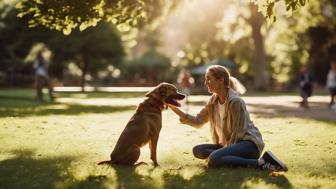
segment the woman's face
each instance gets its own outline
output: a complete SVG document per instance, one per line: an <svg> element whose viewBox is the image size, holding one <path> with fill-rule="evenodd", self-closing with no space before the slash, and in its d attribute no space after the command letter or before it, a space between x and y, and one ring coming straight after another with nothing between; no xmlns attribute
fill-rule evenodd
<svg viewBox="0 0 336 189"><path fill-rule="evenodd" d="M205 75L205 85L207 86L209 94L210 93L216 93L220 92L221 85L222 87L223 85L223 79L216 79L211 72L207 71L207 73Z"/></svg>

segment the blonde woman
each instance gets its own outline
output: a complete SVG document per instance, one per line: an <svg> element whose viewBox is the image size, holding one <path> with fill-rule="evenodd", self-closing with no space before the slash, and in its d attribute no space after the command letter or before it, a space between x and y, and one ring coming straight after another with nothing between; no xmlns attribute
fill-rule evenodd
<svg viewBox="0 0 336 189"><path fill-rule="evenodd" d="M179 108L171 105L168 106L180 117L181 123L189 125L196 128L202 127L206 122L210 121L210 128L213 144L202 144L198 145L193 148L193 153L196 158L203 159L207 159L208 167L220 167L224 166L235 167L252 167L266 169L274 171L287 171L287 166L274 156L270 151L266 151L263 156L259 158L264 148L264 144L261 133L251 120L244 101L238 94L245 92L243 87L236 79L232 77L226 68L218 65L210 66L205 75L205 84L212 95L210 99L203 109L195 116L187 114Z"/></svg>

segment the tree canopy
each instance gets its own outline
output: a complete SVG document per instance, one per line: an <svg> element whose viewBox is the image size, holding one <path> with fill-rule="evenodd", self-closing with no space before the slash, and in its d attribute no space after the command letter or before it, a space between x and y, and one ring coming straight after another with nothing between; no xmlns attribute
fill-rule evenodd
<svg viewBox="0 0 336 189"><path fill-rule="evenodd" d="M84 0L70 0L20 0L16 6L19 11L18 16L21 17L28 16L29 20L28 23L30 27L35 27L41 25L51 29L61 31L65 34L70 34L73 29L79 28L81 31L91 26L95 26L99 21L108 21L121 27L131 28L134 27L141 27L156 20L173 8L180 2L177 0ZM279 4L285 5L286 12L289 13L296 10L301 6L305 5L308 0L251 0L258 5L259 11L263 13L265 17L275 21L276 16L275 11L275 7Z"/></svg>

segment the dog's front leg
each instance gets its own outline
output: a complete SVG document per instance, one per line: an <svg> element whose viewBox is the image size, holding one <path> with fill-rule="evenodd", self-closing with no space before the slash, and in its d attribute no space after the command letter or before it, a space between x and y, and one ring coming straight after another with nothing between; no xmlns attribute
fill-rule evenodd
<svg viewBox="0 0 336 189"><path fill-rule="evenodd" d="M153 134L151 137L150 141L149 142L149 146L151 154L151 159L153 162L155 167L158 166L156 154L157 142L158 142L159 134Z"/></svg>

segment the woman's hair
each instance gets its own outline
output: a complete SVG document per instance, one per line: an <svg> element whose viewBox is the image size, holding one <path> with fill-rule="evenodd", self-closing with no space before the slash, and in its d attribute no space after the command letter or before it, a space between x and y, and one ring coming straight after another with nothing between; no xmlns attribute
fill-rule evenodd
<svg viewBox="0 0 336 189"><path fill-rule="evenodd" d="M224 86L227 87L228 87L234 90L239 94L243 94L246 92L246 88L234 77L231 76L229 72L225 67L218 65L211 65L207 70L207 71L212 73L212 74L216 79L220 79L223 78L224 80Z"/></svg>

